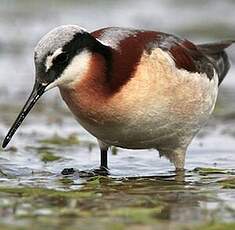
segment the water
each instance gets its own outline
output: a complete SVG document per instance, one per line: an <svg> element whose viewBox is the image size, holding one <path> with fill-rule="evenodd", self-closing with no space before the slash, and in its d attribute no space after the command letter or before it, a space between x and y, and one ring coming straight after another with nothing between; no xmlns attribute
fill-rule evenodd
<svg viewBox="0 0 235 230"><path fill-rule="evenodd" d="M221 88L216 109L208 124L193 141L187 154L185 175L176 176L173 167L168 160L158 157L158 153L153 150L133 151L135 150L114 149L109 155L110 177L102 177L82 178L78 172L71 176L63 176L59 173L66 167L73 167L79 170L85 170L98 167L99 161L98 148L94 139L78 125L64 105L56 89L43 97L14 137L7 150L0 149L0 229L31 229L32 224L36 229L72 229L76 228L83 229L156 229L180 229L184 228L191 229L211 225L216 226L220 229L232 228L235 216L234 194L235 182L234 174L235 156L235 91L235 70L233 66ZM167 31L190 39L196 42L211 41L222 39L234 38L235 19L234 15L235 3L231 1L152 1L106 1L24 1L1 1L0 16L0 138L1 141L30 92L34 80L33 49L39 38L53 27L62 24L78 24L91 31L101 27L112 26L122 26ZM228 51L233 63L235 59L235 48L231 47Z"/></svg>

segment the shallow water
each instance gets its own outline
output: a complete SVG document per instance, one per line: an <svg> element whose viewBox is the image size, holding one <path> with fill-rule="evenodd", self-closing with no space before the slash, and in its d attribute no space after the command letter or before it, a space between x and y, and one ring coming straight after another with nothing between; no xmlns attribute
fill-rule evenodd
<svg viewBox="0 0 235 230"><path fill-rule="evenodd" d="M188 150L185 175L175 175L173 166L166 159L158 157L157 151L151 150L138 151L121 149L113 149L109 154L110 175L106 177L82 177L78 171L72 176L64 176L59 173L66 167L72 167L80 171L99 167L99 152L95 139L79 126L62 103L57 91L49 93L40 101L14 137L7 150L0 149L0 229L32 229L32 225L37 229L143 229L234 229L235 211L235 104L235 87L234 68L233 66L221 89L215 112L208 124L196 137ZM39 37L51 28L59 24L76 23L91 30L109 25L127 26L151 29L158 29L178 34L199 42L234 37L235 20L234 15L235 5L233 1L199 1L135 1L62 1L39 2L24 0L20 2L16 1L2 1L0 9L0 139L1 141L28 95L33 82L33 65L32 50ZM229 53L233 61L235 57L235 48L230 48Z"/></svg>

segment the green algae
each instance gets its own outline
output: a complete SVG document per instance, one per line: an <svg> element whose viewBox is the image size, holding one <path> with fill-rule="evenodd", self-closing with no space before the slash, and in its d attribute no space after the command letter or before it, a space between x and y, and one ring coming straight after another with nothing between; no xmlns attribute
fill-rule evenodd
<svg viewBox="0 0 235 230"><path fill-rule="evenodd" d="M67 137L62 137L56 134L52 136L52 137L40 140L39 142L42 144L56 145L67 146L72 145L76 145L80 144L80 142L77 135L73 134L71 134Z"/></svg>
<svg viewBox="0 0 235 230"><path fill-rule="evenodd" d="M53 151L54 149L47 146L43 146L37 147L29 146L25 148L30 151L33 150L37 150L35 151L39 154L40 158L44 163L56 161L60 160L62 157L55 155L57 154Z"/></svg>
<svg viewBox="0 0 235 230"><path fill-rule="evenodd" d="M161 207L151 208L145 208L141 207L135 208L137 207L127 208L122 208L112 211L109 215L116 217L121 217L129 220L128 221L128 222L133 224L149 224L157 222L155 216L161 212L163 208L163 207L159 206Z"/></svg>
<svg viewBox="0 0 235 230"><path fill-rule="evenodd" d="M103 176L94 176L96 177L87 178L82 186L77 190L68 189L74 185L76 181L74 177L60 177L57 182L65 186L63 190L50 189L39 187L0 187L0 197L6 197L12 201L5 204L4 209L13 214L14 218L30 222L38 223L36 229L44 229L46 225L48 229L52 229L60 227L63 229L73 229L79 226L79 229L98 229L115 229L150 228L156 225L163 226L158 229L166 229L169 223L173 223L170 219L173 208L179 209L183 206L190 208L194 208L198 206L198 201L202 202L208 199L206 193L200 193L198 190L194 192L194 188L184 183L180 183L163 178L157 177L119 178L114 178ZM187 227L176 221L174 224L175 229L194 229L193 226ZM29 229L30 223L23 229ZM0 207L0 216L2 208L4 207ZM190 196L186 195L190 192Z"/></svg>
<svg viewBox="0 0 235 230"><path fill-rule="evenodd" d="M198 226L198 227L194 229L197 230L195 229L206 230L234 230L235 228L235 223L218 223L214 222L216 223L205 224L207 225Z"/></svg>
<svg viewBox="0 0 235 230"><path fill-rule="evenodd" d="M45 151L41 153L41 160L46 163L49 162L57 161L58 160L62 158L58 156L55 156L53 152L47 151Z"/></svg>
<svg viewBox="0 0 235 230"><path fill-rule="evenodd" d="M15 188L7 187L0 187L0 193L11 194L19 197L34 198L46 197L55 198L81 198L90 197L93 193L90 191L79 191L60 191L52 189L29 187L19 187Z"/></svg>
<svg viewBox="0 0 235 230"><path fill-rule="evenodd" d="M219 184L223 187L221 188L228 189L235 189L235 177L233 176L234 177L230 177L219 181Z"/></svg>
<svg viewBox="0 0 235 230"><path fill-rule="evenodd" d="M20 227L8 225L0 225L0 230L25 230L25 227Z"/></svg>
<svg viewBox="0 0 235 230"><path fill-rule="evenodd" d="M52 146L67 147L65 146L79 145L79 147L84 148L86 148L90 151L88 152L92 152L93 148L97 146L97 145L98 144L88 140L83 140L81 141L78 136L78 135L72 133L66 137L59 136L58 134L54 134L53 136L43 139L39 140L39 143L45 145L41 147L45 149L49 148L50 149L54 147ZM40 150L41 146L37 149ZM32 148L34 148L33 145Z"/></svg>
<svg viewBox="0 0 235 230"><path fill-rule="evenodd" d="M105 220L108 216L109 220L119 219L125 222L131 223L146 224L150 221L151 223L155 221L155 215L162 210L163 206L156 203L153 207L144 202L144 196L138 195L124 196L124 201L127 197L126 203L126 208L121 207L122 205L119 188L115 189L114 188L121 183L116 184L116 181L106 177L98 176L89 180L84 187L79 190L60 191L51 189L47 189L30 187L18 187L16 188L0 187L0 196L5 195L14 199L21 199L16 202L16 206L13 204L11 208L15 210L16 217L29 219L37 217L44 216L43 212L39 212L43 206L44 213L48 216L68 218L80 218L84 219L98 217ZM60 182L67 184L71 184L70 178L63 178ZM112 206L108 205L111 200ZM134 189L128 186L128 189ZM139 202L142 198L143 202ZM29 208L21 208L25 206Z"/></svg>
<svg viewBox="0 0 235 230"><path fill-rule="evenodd" d="M70 185L74 184L74 182L71 178L65 177L64 178L60 178L58 181L64 185Z"/></svg>
<svg viewBox="0 0 235 230"><path fill-rule="evenodd" d="M118 151L118 147L117 149L114 145L111 149L112 156L113 155L117 155Z"/></svg>
<svg viewBox="0 0 235 230"><path fill-rule="evenodd" d="M208 168L198 167L193 170L193 172L195 172L199 174L199 175L206 176L212 174L226 174L228 173L227 170L216 168Z"/></svg>
<svg viewBox="0 0 235 230"><path fill-rule="evenodd" d="M139 224L117 223L121 220L113 219L111 223L111 221L107 221L107 219L102 219L100 222L99 219L92 219L93 224L85 222L73 221L70 218L66 219L61 219L61 221L55 222L53 224L53 220L50 221L46 218L40 218L34 222L41 222L41 226L39 225L34 226L34 230L43 229L62 229L66 230L83 229L95 230L99 229L108 230L112 229L113 230L144 230L159 229L157 230L171 229L167 225L163 223L147 224ZM186 225L179 225L175 224L173 229L176 230L234 230L235 226L235 223L212 223L214 224L209 223L209 224L192 226ZM0 230L25 230L32 229L32 226L25 226L19 227L8 225L0 225Z"/></svg>
<svg viewBox="0 0 235 230"><path fill-rule="evenodd" d="M9 216L15 220L14 229L18 229L17 220L22 220L26 223L23 229L30 229L30 223L37 223L36 229L60 229L74 229L79 227L79 229L146 229L151 229L155 226L159 226L159 229L166 229L174 223L175 229L185 229L194 230L194 225L178 223L172 216L182 209L190 213L191 210L200 209L199 214L205 211L199 207L199 203L216 202L216 194L210 193L207 189L202 193L197 185L183 181L177 182L174 175L161 176L131 177L114 178L106 176L96 176L85 178L81 181L77 174L70 176L56 176L55 180L49 186L53 187L54 182L60 189L53 189L43 188L40 184L29 187L21 185L14 187L0 187L0 198L5 197L11 201L0 207L0 216L2 219L1 213L12 213ZM215 177L223 178L228 175L232 175L231 171L225 169L215 168L206 168L200 167L193 170L191 176L199 182L207 177L208 182L213 181L212 186L220 184L220 188L232 188L233 184L233 180L227 181L228 178L214 183ZM56 157L56 150L64 147L61 144L58 149L56 144L49 144L41 143L41 146L31 147L27 147L28 152L33 151L41 160L45 153ZM219 212L220 206L215 210L207 210L208 221L214 220L214 213ZM214 226L205 224L201 228L201 225L197 225L201 229ZM86 146L81 140L79 147ZM58 163L57 158L54 163ZM193 216L198 214L192 213Z"/></svg>

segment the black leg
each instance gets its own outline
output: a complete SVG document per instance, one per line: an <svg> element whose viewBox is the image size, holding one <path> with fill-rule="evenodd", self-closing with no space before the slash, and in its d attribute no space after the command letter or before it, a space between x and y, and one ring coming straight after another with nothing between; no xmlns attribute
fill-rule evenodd
<svg viewBox="0 0 235 230"><path fill-rule="evenodd" d="M107 154L107 150L105 149L106 150L101 149L100 151L101 155L101 163L100 168L102 168L105 169L103 168L108 169Z"/></svg>
<svg viewBox="0 0 235 230"><path fill-rule="evenodd" d="M100 168L98 169L94 169L86 171L79 171L79 175L80 177L84 177L101 176L108 176L109 174L107 158L107 153L108 149L104 149L100 148L100 153L101 157L100 162Z"/></svg>
<svg viewBox="0 0 235 230"><path fill-rule="evenodd" d="M109 175L108 164L108 153L107 155L108 150L108 146L100 142L99 141L100 147L100 153L101 157L100 160L100 167L99 169L83 170L84 171L77 170L75 171L73 168L67 168L62 171L62 175L70 175L75 173L76 171L77 172L80 177L90 177L99 175L104 176L105 176Z"/></svg>

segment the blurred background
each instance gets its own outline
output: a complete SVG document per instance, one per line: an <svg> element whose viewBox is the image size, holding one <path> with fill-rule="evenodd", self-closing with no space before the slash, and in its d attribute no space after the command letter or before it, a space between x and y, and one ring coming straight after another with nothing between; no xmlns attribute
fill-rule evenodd
<svg viewBox="0 0 235 230"><path fill-rule="evenodd" d="M176 34L189 39L196 43L212 41L217 41L221 39L235 39L235 1L231 0L203 0L199 1L189 0L108 0L100 0L96 1L88 0L52 0L48 1L44 0L39 1L33 0L1 0L0 5L0 101L4 101L9 98L12 102L15 98L25 98L32 86L34 78L33 50L38 40L48 31L57 26L63 24L77 24L91 31L104 27L112 26L131 27L152 30L158 30ZM222 86L235 87L234 66ZM232 61L235 61L235 48L230 48L228 51ZM52 91L49 95L53 95Z"/></svg>

